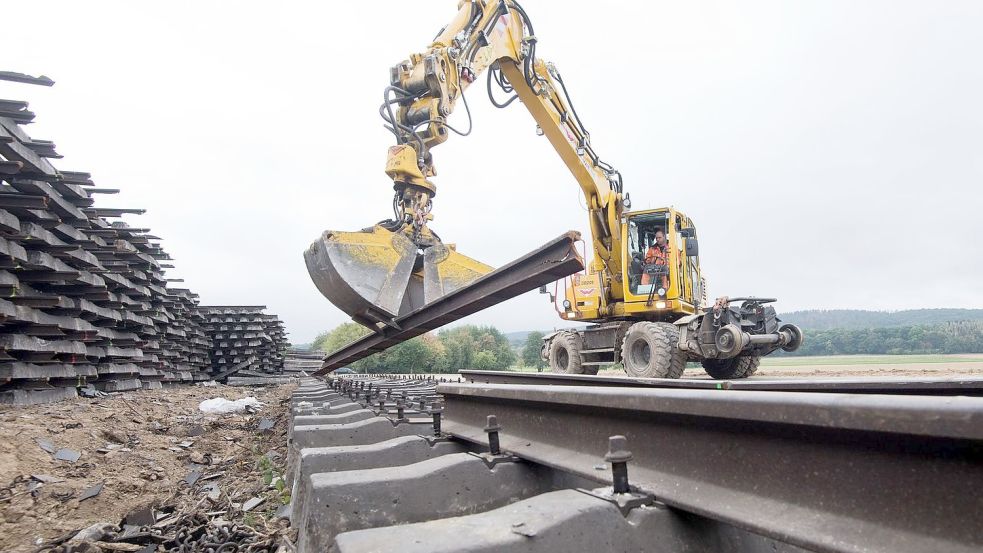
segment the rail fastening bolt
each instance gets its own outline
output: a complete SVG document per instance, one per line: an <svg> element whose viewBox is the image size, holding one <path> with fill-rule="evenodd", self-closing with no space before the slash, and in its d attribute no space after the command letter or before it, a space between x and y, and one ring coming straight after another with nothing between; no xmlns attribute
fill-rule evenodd
<svg viewBox="0 0 983 553"><path fill-rule="evenodd" d="M435 437L441 435L441 415L442 409L439 405L435 405L431 410L432 417L433 421L433 428Z"/></svg>
<svg viewBox="0 0 983 553"><path fill-rule="evenodd" d="M628 479L627 463L633 459L631 452L627 448L627 440L625 436L621 435L618 435L609 437L609 450L604 458L605 462L611 463L612 468L614 493L622 494L631 492Z"/></svg>
<svg viewBox="0 0 983 553"><path fill-rule="evenodd" d="M501 452L500 447L499 432L502 427L497 422L497 417L494 415L488 415L486 421L486 425L483 430L488 434L489 447L491 455L499 455Z"/></svg>
<svg viewBox="0 0 983 553"><path fill-rule="evenodd" d="M404 416L404 404L402 399L398 399L400 400L397 400L397 420L403 420Z"/></svg>

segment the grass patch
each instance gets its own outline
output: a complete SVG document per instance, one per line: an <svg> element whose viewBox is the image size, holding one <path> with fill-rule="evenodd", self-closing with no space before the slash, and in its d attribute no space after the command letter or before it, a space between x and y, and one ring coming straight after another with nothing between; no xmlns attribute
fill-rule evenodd
<svg viewBox="0 0 983 553"><path fill-rule="evenodd" d="M766 357L762 359L762 366L776 366L787 367L824 365L837 366L860 365L895 365L918 364L975 363L983 363L983 357L971 357L963 354L953 355L856 355L824 356Z"/></svg>

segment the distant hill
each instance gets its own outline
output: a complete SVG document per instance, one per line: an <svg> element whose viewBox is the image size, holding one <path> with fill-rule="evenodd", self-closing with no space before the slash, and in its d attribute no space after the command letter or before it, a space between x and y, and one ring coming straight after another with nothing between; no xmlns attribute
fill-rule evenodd
<svg viewBox="0 0 983 553"><path fill-rule="evenodd" d="M805 329L816 330L843 329L884 328L930 325L952 322L973 321L983 321L983 309L969 309L942 308L938 309L919 309L889 312L885 311L843 310L810 310L781 313L779 315L783 322L795 324Z"/></svg>
<svg viewBox="0 0 983 553"><path fill-rule="evenodd" d="M514 348L521 348L525 343L526 337L533 331L517 331L504 334L508 341L510 345Z"/></svg>

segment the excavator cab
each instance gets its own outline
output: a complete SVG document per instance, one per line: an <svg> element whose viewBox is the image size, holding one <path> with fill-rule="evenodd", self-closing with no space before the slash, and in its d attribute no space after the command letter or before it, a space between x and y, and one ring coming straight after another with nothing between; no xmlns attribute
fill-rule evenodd
<svg viewBox="0 0 983 553"><path fill-rule="evenodd" d="M647 255L650 249L656 246L657 234L665 232L668 219L665 212L656 212L651 214L630 216L627 231L629 239L628 243L629 256L627 281L629 293L636 295L657 295L660 299L664 298L667 292L670 271L667 263L655 262ZM668 250L668 241L665 242Z"/></svg>
<svg viewBox="0 0 983 553"><path fill-rule="evenodd" d="M626 275L623 279L625 306L625 312L639 315L649 313L652 320L671 320L679 316L692 313L699 308L702 298L702 289L695 230L690 219L680 212L670 208L665 208L625 214L627 223L623 225ZM659 232L665 235L664 253L649 255L656 243Z"/></svg>

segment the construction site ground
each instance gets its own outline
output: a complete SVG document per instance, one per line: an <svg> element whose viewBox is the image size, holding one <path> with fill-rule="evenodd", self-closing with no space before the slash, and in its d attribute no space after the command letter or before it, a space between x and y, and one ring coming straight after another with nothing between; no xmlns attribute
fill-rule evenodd
<svg viewBox="0 0 983 553"><path fill-rule="evenodd" d="M137 522L149 512L164 534L176 525L175 518L197 512L249 526L272 543L286 533L284 521L278 522L274 514L289 498L278 483L285 458L287 418L284 405L294 385L251 388L218 386L188 386L135 392L26 407L0 407L0 552L35 551L99 522L120 526L125 516ZM233 400L254 396L263 404L255 413L205 414L198 409L201 401L218 397ZM76 461L56 459L81 454ZM259 504L244 513L244 508L259 500ZM86 498L103 485L97 495Z"/></svg>
<svg viewBox="0 0 983 553"><path fill-rule="evenodd" d="M164 536L182 523L174 519L197 513L199 523L217 518L240 524L271 545L293 539L290 528L276 514L290 497L278 482L285 460L288 397L294 385L251 388L218 385L181 387L107 395L26 407L0 406L0 552L54 551L60 542L99 522L121 528L128 516L136 520L146 508ZM983 355L927 355L923 356L844 356L765 359L754 378L816 378L882 376L903 377L940 377L983 376ZM219 397L234 401L251 395L264 404L255 412L228 414L204 414L198 409L201 401ZM687 368L685 378L708 378L701 369ZM619 369L605 369L600 374L624 375ZM124 542L116 551L139 551ZM56 458L78 454L76 461Z"/></svg>

